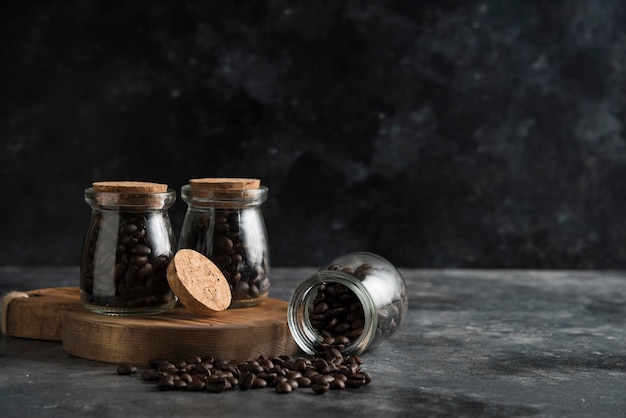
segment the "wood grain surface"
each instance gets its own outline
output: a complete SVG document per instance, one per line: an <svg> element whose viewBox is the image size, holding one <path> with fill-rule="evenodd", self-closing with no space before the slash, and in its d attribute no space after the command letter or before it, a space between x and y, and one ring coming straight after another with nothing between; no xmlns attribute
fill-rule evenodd
<svg viewBox="0 0 626 418"><path fill-rule="evenodd" d="M194 355L211 355L225 359L243 359L284 354L296 354L298 349L290 334L287 322L287 302L272 299L268 299L255 307L225 310L210 317L198 316L180 305L166 313L152 316L130 317L118 317L95 314L83 309L70 309L65 312L63 324L63 348L67 353L83 358L113 363L128 362L138 364L147 364L150 358L163 358L172 360L185 359Z"/></svg>
<svg viewBox="0 0 626 418"><path fill-rule="evenodd" d="M56 288L41 289L24 292L26 296L18 297L5 296L3 301L6 305L2 320L4 333L11 336L25 338L57 341L61 341L62 335L61 331L64 311L69 308L83 308L80 299L80 292L78 287L60 287Z"/></svg>

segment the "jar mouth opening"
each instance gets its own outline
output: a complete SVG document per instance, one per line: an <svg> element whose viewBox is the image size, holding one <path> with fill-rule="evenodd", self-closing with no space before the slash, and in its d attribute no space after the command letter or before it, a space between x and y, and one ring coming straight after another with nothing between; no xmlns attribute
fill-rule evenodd
<svg viewBox="0 0 626 418"><path fill-rule="evenodd" d="M181 196L184 201L191 204L210 206L217 204L230 204L234 206L242 205L246 206L251 205L259 205L266 201L269 189L265 186L261 186L257 189L237 190L215 190L195 188L188 184L181 187Z"/></svg>
<svg viewBox="0 0 626 418"><path fill-rule="evenodd" d="M369 294L363 284L351 276L340 271L323 270L317 272L308 280L302 283L300 287L296 290L289 304L288 323L295 341L304 352L311 354L316 353L315 346L323 341L324 335L311 324L312 319L309 308L313 305L313 300L316 296L317 291L322 285L333 283L342 285L355 295L363 309L363 319L364 325L362 333L346 345L342 352L348 355L358 355L365 351L373 337L378 324L378 316L376 315L374 301Z"/></svg>
<svg viewBox="0 0 626 418"><path fill-rule="evenodd" d="M106 210L125 211L159 210L168 208L176 201L176 194L175 190L168 188L166 192L150 193L133 193L96 191L92 186L84 190L84 197L86 202L94 209Z"/></svg>

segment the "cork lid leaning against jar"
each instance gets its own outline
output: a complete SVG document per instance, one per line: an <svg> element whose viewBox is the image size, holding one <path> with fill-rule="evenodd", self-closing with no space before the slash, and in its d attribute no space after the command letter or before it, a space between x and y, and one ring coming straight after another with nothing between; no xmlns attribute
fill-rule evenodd
<svg viewBox="0 0 626 418"><path fill-rule="evenodd" d="M181 196L188 206L179 239L179 248L193 249L206 256L217 265L228 281L232 296L230 308L256 306L268 297L270 284L269 277L269 250L267 234L260 206L267 200L268 188L262 185L260 179L250 178L193 178L181 190Z"/></svg>

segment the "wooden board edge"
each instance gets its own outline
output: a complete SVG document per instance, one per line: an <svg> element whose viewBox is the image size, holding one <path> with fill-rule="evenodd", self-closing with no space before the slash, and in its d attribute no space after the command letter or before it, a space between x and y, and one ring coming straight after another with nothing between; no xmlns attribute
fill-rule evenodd
<svg viewBox="0 0 626 418"><path fill-rule="evenodd" d="M2 300L2 334L8 336L22 338L52 341L61 341L61 333L63 317L63 313L66 309L82 306L80 299L80 291L78 287L57 287L31 290L24 292L8 293Z"/></svg>

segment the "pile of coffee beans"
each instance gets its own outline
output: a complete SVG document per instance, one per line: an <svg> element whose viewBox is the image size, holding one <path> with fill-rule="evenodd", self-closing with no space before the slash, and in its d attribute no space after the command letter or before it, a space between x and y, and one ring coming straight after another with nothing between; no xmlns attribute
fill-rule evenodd
<svg viewBox="0 0 626 418"><path fill-rule="evenodd" d="M160 391L176 390L199 391L217 393L235 389L242 390L265 388L272 388L276 393L286 394L300 388L308 388L316 394L322 394L332 390L340 390L365 386L371 382L371 375L362 369L363 360L359 357L343 356L339 350L333 348L323 353L298 357L284 355L266 358L261 356L255 359L240 361L225 361L210 356L204 357L194 356L185 360L172 361L161 359L150 359L151 368L140 373L142 380L154 383ZM135 366L128 364L120 364L116 372L121 375L133 375L138 371Z"/></svg>
<svg viewBox="0 0 626 418"><path fill-rule="evenodd" d="M81 288L88 304L118 308L130 308L158 306L170 303L174 298L167 281L166 271L172 255L174 243L162 228L149 228L149 222L161 222L160 214L150 214L120 213L119 218L100 213L95 215L85 245L81 278ZM164 236L151 236L149 231L162 231ZM111 251L101 251L108 246ZM157 246L161 252L155 255Z"/></svg>
<svg viewBox="0 0 626 418"><path fill-rule="evenodd" d="M363 307L354 293L342 284L336 283L321 284L318 289L309 313L311 325L325 338L313 348L317 351L323 351L332 348L342 351L348 345L362 334L364 323Z"/></svg>
<svg viewBox="0 0 626 418"><path fill-rule="evenodd" d="M309 317L312 325L324 339L313 347L318 351L323 351L333 347L342 351L362 334L364 330L364 312L363 307L357 296L348 288L341 283L328 282L318 287L317 293L309 310ZM377 307L378 325L372 346L382 337L389 337L397 328L399 324L402 306L402 295L398 295L397 299L384 306ZM363 263L354 268L336 264L329 266L327 270L340 271L354 277L360 281L364 281L376 271L370 263ZM385 274L385 272L378 272L378 274Z"/></svg>
<svg viewBox="0 0 626 418"><path fill-rule="evenodd" d="M197 217L194 228L181 244L182 247L195 249L200 252L206 254L219 268L229 283L233 301L254 300L268 295L270 283L267 275L269 262L264 251L266 242L258 243L258 238L266 236L259 230L263 226L252 222L243 222L241 210L216 210L214 216L214 223L211 248L207 248L205 238L211 224L209 214Z"/></svg>

